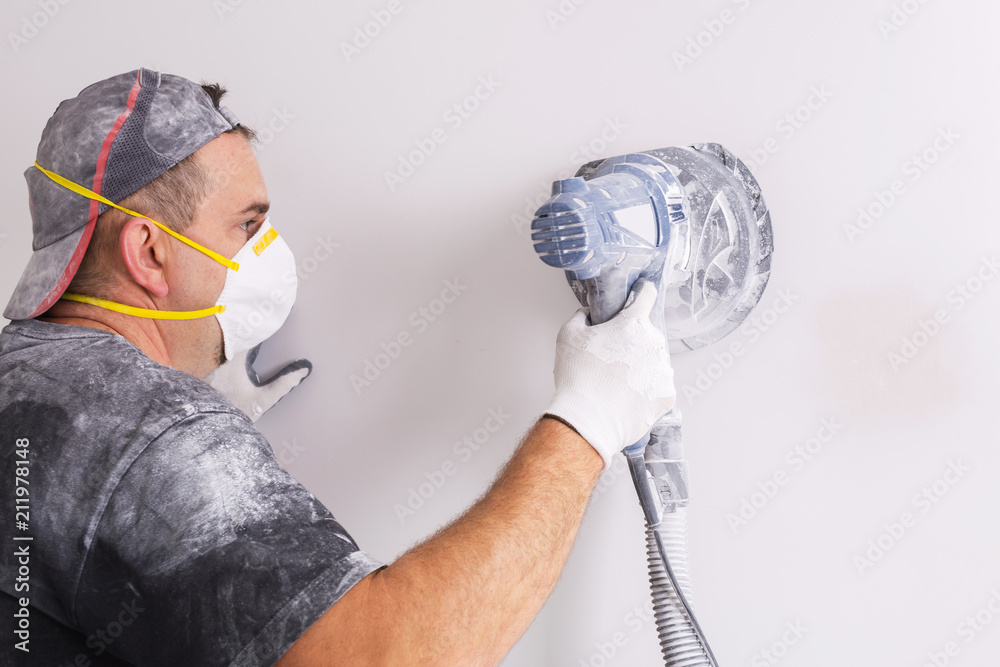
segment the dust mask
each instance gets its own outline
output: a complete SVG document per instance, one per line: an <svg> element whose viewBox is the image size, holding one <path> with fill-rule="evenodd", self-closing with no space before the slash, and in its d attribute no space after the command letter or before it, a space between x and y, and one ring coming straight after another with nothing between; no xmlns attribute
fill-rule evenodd
<svg viewBox="0 0 1000 667"><path fill-rule="evenodd" d="M251 349L271 336L281 327L289 314L296 296L297 286L296 266L293 253L271 224L268 217L256 233L232 259L239 265L239 270L229 270L216 307L223 308L216 316L222 328L225 354L227 361L240 352Z"/></svg>

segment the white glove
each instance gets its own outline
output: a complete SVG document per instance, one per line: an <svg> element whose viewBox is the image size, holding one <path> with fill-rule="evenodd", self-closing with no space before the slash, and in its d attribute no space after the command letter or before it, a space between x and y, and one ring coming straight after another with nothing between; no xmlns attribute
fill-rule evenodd
<svg viewBox="0 0 1000 667"><path fill-rule="evenodd" d="M231 403L255 422L268 410L304 380L312 372L312 364L308 360L300 359L288 365L264 383L253 368L253 364L258 356L260 344L248 351L238 354L203 379L229 399Z"/></svg>
<svg viewBox="0 0 1000 667"><path fill-rule="evenodd" d="M607 469L614 454L640 440L661 417L673 407L676 397L672 369L664 335L651 324L649 315L656 300L656 288L651 282L637 284L623 310L608 322L592 326L587 325L587 309L581 309L563 326L557 337L555 367L555 395L546 413L567 422L600 453Z"/></svg>

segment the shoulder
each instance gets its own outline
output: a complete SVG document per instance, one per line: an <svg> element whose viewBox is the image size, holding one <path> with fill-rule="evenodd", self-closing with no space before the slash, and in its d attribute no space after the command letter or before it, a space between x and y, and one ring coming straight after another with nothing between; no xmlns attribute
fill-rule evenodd
<svg viewBox="0 0 1000 667"><path fill-rule="evenodd" d="M104 330L32 320L12 322L0 334L0 376L10 384L19 386L25 397L35 397L42 403L64 406L72 413L96 416L106 420L112 416L118 424L134 423L161 429L199 412L213 412L229 415L230 420L241 421L243 415L221 394L201 379L156 362L122 336Z"/></svg>

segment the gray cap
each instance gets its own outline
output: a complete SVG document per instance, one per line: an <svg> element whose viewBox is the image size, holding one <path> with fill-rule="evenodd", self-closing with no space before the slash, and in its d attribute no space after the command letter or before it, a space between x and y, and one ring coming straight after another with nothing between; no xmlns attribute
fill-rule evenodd
<svg viewBox="0 0 1000 667"><path fill-rule="evenodd" d="M116 203L147 184L216 137L240 124L226 107L215 108L211 98L200 85L181 77L141 68L92 84L76 97L62 102L44 128L35 159L41 166L98 193ZM45 312L62 295L74 277L92 235L98 216L109 207L65 189L33 166L26 170L33 230L33 253L4 311L4 317L13 320L33 318Z"/></svg>

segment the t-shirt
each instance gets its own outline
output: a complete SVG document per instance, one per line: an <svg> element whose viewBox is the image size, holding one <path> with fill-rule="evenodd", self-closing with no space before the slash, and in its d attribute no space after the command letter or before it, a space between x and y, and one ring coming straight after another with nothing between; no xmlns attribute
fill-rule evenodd
<svg viewBox="0 0 1000 667"><path fill-rule="evenodd" d="M4 619L0 653L3 664L43 665L47 667L133 664L142 666L271 665L344 593L381 564L361 550L328 510L279 465L268 442L245 415L204 381L153 361L124 337L99 329L25 320L11 323L0 332L0 504L0 613ZM26 636L29 654L16 648Z"/></svg>

